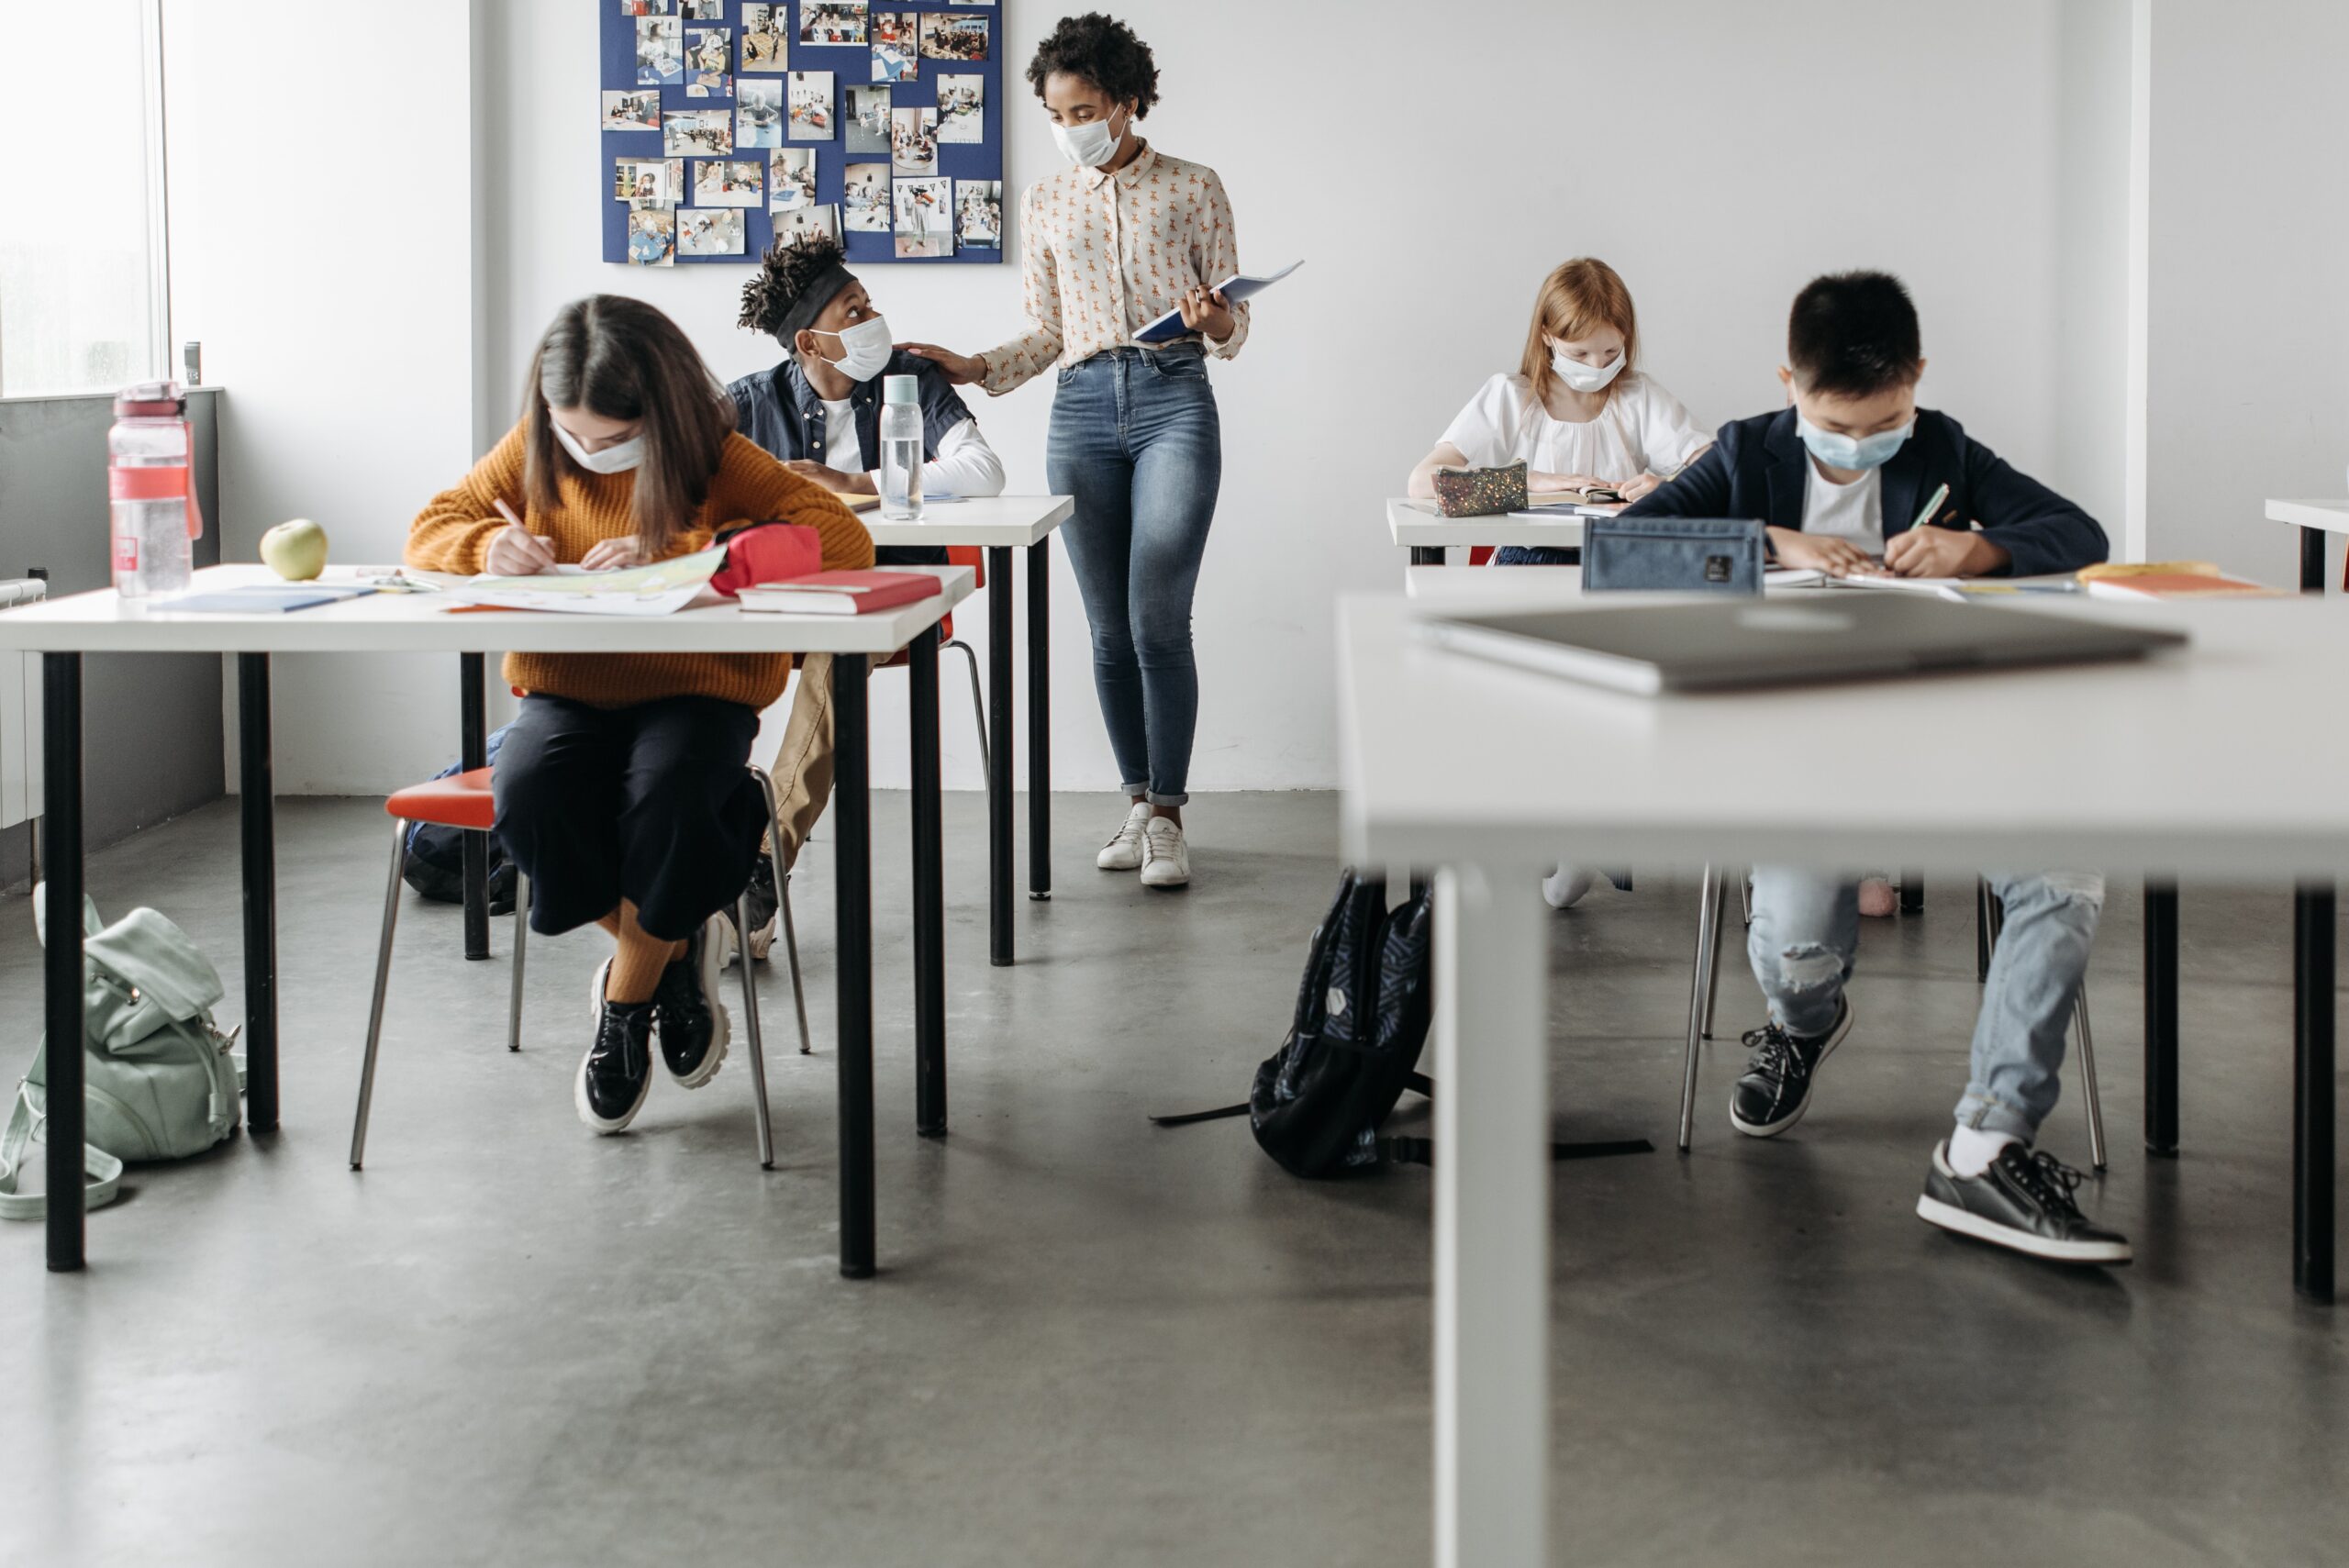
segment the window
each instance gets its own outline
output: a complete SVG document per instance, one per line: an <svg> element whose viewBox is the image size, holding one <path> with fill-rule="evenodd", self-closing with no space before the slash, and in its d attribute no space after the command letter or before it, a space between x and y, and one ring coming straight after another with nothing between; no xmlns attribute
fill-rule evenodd
<svg viewBox="0 0 2349 1568"><path fill-rule="evenodd" d="M0 228L0 395L109 391L129 382L169 374L159 0L74 0L71 6L0 0L0 95L13 124L38 132L0 141L0 171L15 197Z"/></svg>

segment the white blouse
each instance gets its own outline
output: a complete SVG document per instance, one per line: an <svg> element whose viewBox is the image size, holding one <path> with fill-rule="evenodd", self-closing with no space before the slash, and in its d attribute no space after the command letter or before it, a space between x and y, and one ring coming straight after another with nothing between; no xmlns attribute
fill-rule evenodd
<svg viewBox="0 0 2349 1568"><path fill-rule="evenodd" d="M1669 478L1713 437L1698 427L1683 405L1660 384L1639 372L1619 375L1609 398L1597 417L1586 422L1558 421L1537 401L1528 379L1517 374L1495 374L1452 422L1441 439L1462 452L1473 467L1499 467L1522 460L1536 473L1586 474L1609 484L1624 483L1645 472Z"/></svg>

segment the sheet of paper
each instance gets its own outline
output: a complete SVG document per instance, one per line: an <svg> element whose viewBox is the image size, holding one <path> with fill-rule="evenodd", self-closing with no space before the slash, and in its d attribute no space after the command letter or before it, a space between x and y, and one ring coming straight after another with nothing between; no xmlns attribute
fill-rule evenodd
<svg viewBox="0 0 2349 1568"><path fill-rule="evenodd" d="M528 577L475 577L450 588L449 596L455 604L561 613L640 616L665 616L685 607L700 595L726 559L726 546L718 545L696 553L639 568L591 573L574 565Z"/></svg>

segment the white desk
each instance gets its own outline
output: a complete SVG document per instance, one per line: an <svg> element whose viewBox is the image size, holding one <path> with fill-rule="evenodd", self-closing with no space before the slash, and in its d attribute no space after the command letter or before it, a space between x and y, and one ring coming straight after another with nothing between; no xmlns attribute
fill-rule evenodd
<svg viewBox="0 0 2349 1568"><path fill-rule="evenodd" d="M2266 503L2266 518L2293 525L2301 528L2301 591L2321 593L2325 585L2327 535L2334 533L2349 533L2349 500L2268 499Z"/></svg>
<svg viewBox="0 0 2349 1568"><path fill-rule="evenodd" d="M969 568L936 568L941 593L911 605L866 616L788 616L742 612L731 605L662 617L612 617L504 611L453 612L441 594L384 594L288 614L187 614L157 609L104 591L73 595L0 616L0 648L43 653L46 795L42 851L51 901L75 910L83 897L81 655L85 652L232 652L239 655L249 1127L262 1133L278 1125L275 917L269 672L272 654L312 652L747 652L832 653L839 760L836 797L842 1273L862 1278L874 1270L869 767L865 678L871 661L909 647L917 679L913 723L918 1080L931 1080L941 1108L944 1062L941 811L936 696L937 624L974 589ZM82 1054L52 1052L48 1175L49 1267L77 1270L83 1263ZM46 1025L52 1040L79 1040L83 954L77 922L59 921L45 953ZM263 567L211 567L195 574L198 592L274 579Z"/></svg>
<svg viewBox="0 0 2349 1568"><path fill-rule="evenodd" d="M1585 518L1520 519L1503 515L1460 518L1442 517L1434 502L1394 496L1386 503L1392 542L1409 550L1411 565L1443 565L1446 547L1521 545L1567 549L1579 548L1584 537Z"/></svg>
<svg viewBox="0 0 2349 1568"><path fill-rule="evenodd" d="M1049 681L1049 537L1073 515L1073 497L1047 495L973 499L935 506L919 522L892 522L874 510L860 513L877 547L981 548L988 551L989 700L987 763L990 823L990 962L1001 967L1014 962L1012 900L1012 735L1014 684L1010 550L1027 550L1028 596L1030 812L1030 897L1041 902L1051 896Z"/></svg>
<svg viewBox="0 0 2349 1568"><path fill-rule="evenodd" d="M2310 672L2349 667L2349 606L2334 602L2022 606L2030 613L2087 615L2186 625L2196 646L2150 662L1703 697L1638 698L1442 651L1417 641L1398 595L1342 597L1339 655L1342 853L1352 862L1435 869L1435 1180L1437 1562L1464 1568L1544 1564L1548 1456L1549 1121L1545 929L1538 873L1553 862L1909 864L1970 874L1986 860L2228 878L2319 879L2301 885L2295 1123L2295 1271L2305 1294L2329 1296L2332 1255L2332 883L2349 871L2349 727L2308 723L2298 703ZM1851 791L1888 754L1944 783L1932 813L1915 814L1901 795ZM1722 788L1723 758L1771 758Z"/></svg>

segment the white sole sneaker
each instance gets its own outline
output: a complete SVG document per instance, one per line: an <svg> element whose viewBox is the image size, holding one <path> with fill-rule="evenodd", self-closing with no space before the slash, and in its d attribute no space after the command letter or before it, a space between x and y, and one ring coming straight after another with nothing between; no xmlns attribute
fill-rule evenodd
<svg viewBox="0 0 2349 1568"><path fill-rule="evenodd" d="M713 1023L712 1041L699 1066L690 1075L671 1074L673 1081L686 1089L698 1088L711 1080L724 1062L730 1037L730 1019L722 1001L722 973L730 957L733 941L732 924L722 914L710 916L703 930L701 961L696 977L705 1005L711 1012ZM655 1047L657 1051L659 1022L655 1014Z"/></svg>
<svg viewBox="0 0 2349 1568"><path fill-rule="evenodd" d="M1117 834L1103 848L1097 856L1097 866L1101 870L1114 872L1134 871L1142 866L1144 860L1142 840L1152 814L1146 802L1133 806Z"/></svg>
<svg viewBox="0 0 2349 1568"><path fill-rule="evenodd" d="M588 1052L584 1052L574 1074L574 1108L581 1121L597 1134L607 1136L625 1131L648 1100L652 1076L648 1071L641 1091L621 1117L607 1119L598 1116L593 1109L587 1094L586 1073ZM591 1001L593 1016L599 1029L603 1015L606 981L612 962L608 957L591 976ZM657 1050L657 1046L649 1044L648 1050Z"/></svg>
<svg viewBox="0 0 2349 1568"><path fill-rule="evenodd" d="M1144 886L1163 891L1186 887L1191 877L1187 844L1183 829L1170 818L1153 818L1143 839L1144 852L1139 878Z"/></svg>
<svg viewBox="0 0 2349 1568"><path fill-rule="evenodd" d="M1734 1130L1748 1137L1765 1139L1780 1135L1800 1123L1815 1097L1816 1082L1819 1072L1851 1029L1854 1013L1846 995L1842 1004L1842 1013L1810 1070L1811 1084L1801 1105L1793 1115L1773 1124L1749 1124L1739 1116L1732 1097L1730 1119Z"/></svg>
<svg viewBox="0 0 2349 1568"><path fill-rule="evenodd" d="M1997 1223L1928 1195L1920 1195L1916 1212L1920 1218L1937 1228L2028 1255L2058 1262L2116 1264L2132 1262L2133 1252L2127 1241L2067 1241L2034 1237L2023 1231Z"/></svg>

